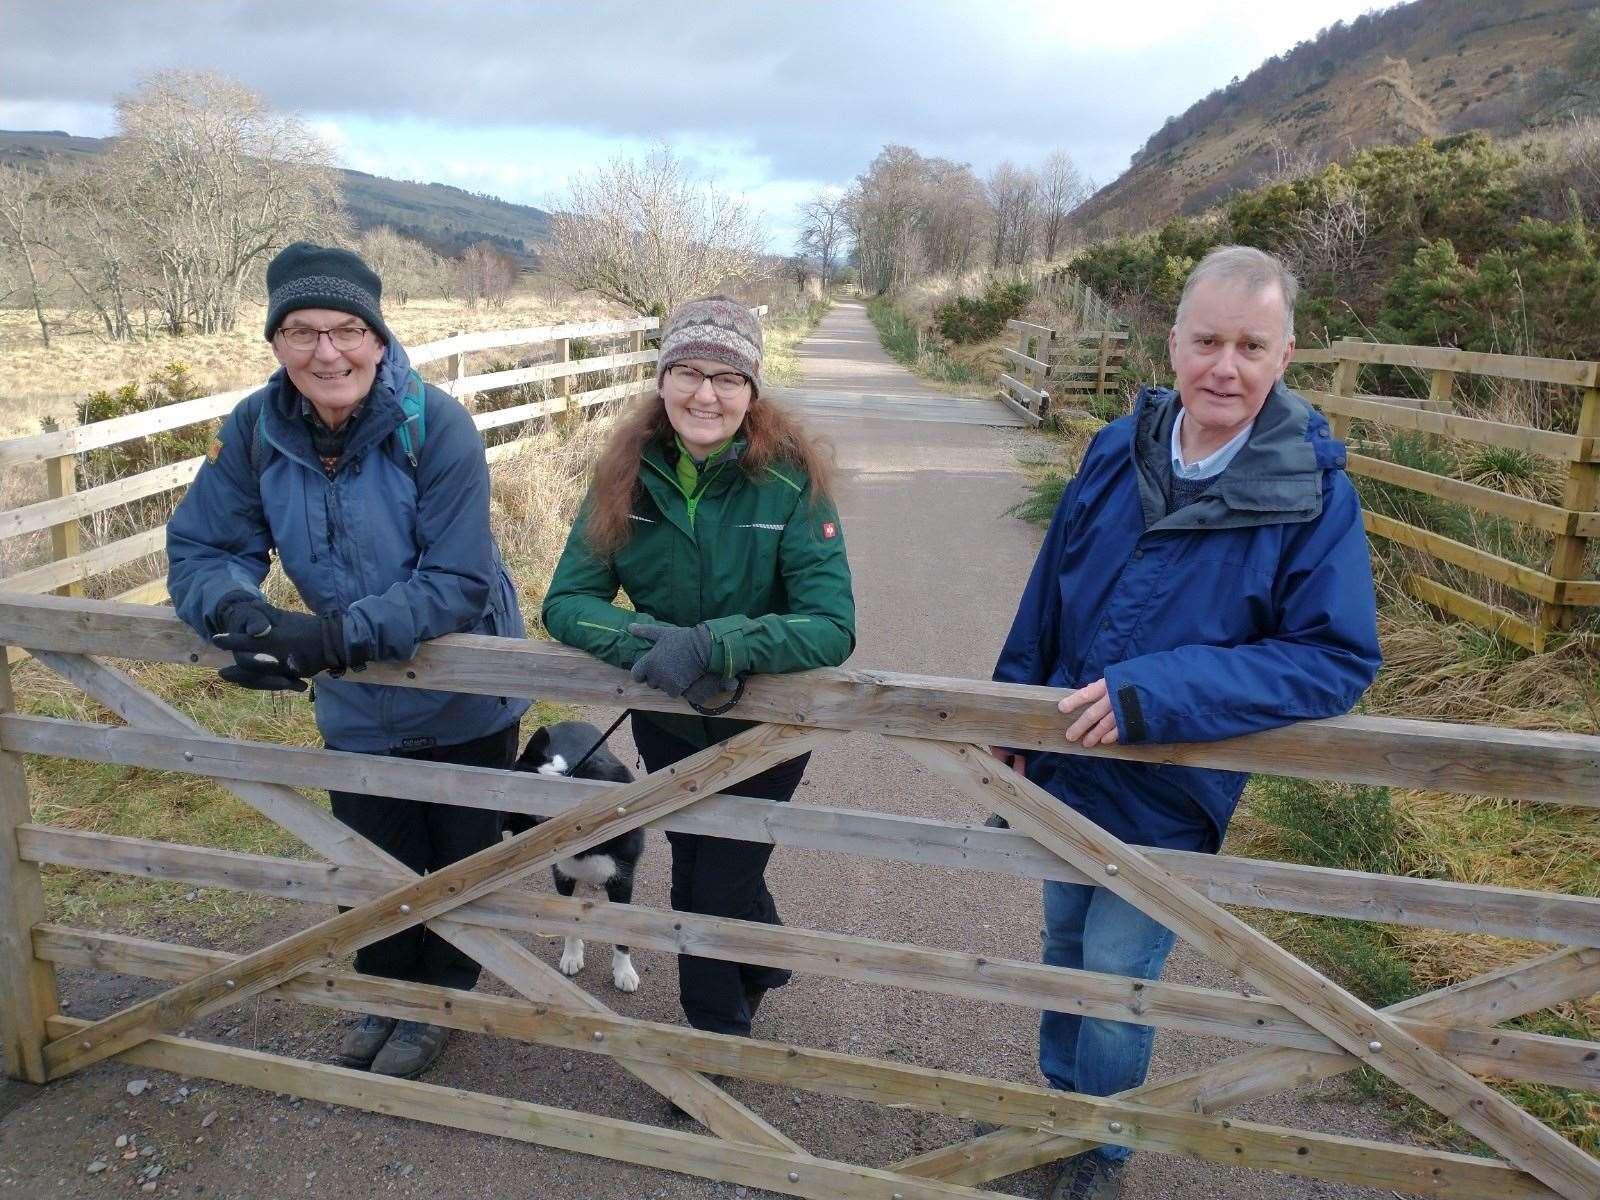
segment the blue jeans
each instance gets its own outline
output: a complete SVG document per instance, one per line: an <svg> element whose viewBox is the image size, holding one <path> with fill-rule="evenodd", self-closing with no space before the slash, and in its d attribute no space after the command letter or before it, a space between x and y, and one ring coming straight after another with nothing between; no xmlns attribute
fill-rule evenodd
<svg viewBox="0 0 1600 1200"><path fill-rule="evenodd" d="M1175 942L1175 934L1108 890L1095 886L1047 881L1043 884L1045 925L1042 957L1044 964L1149 979L1157 978ZM1105 1097L1140 1085L1145 1078L1153 1046L1153 1027L1047 1011L1041 1018L1039 1065L1053 1088ZM1106 1145L1098 1152L1111 1161L1124 1159L1132 1152L1128 1148Z"/></svg>

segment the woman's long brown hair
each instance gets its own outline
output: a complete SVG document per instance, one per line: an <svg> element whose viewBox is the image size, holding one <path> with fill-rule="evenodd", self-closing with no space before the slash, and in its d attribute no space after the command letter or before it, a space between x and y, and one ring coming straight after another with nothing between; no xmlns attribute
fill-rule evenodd
<svg viewBox="0 0 1600 1200"><path fill-rule="evenodd" d="M634 403L619 417L616 429L596 463L592 478L585 532L592 549L604 555L616 554L632 535L631 516L643 451L651 440L659 439L664 445L671 443L672 429L659 393L651 392ZM751 403L739 432L747 444L739 466L750 478L758 478L769 467L786 461L800 467L809 478L813 499L831 499L833 472L831 449L826 442L811 435L787 410L769 400L758 398Z"/></svg>

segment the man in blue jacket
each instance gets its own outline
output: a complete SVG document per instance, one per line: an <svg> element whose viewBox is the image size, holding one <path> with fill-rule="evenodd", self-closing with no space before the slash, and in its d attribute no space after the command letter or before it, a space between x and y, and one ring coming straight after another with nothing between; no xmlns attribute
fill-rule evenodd
<svg viewBox="0 0 1600 1200"><path fill-rule="evenodd" d="M1084 746L1214 740L1349 711L1380 667L1373 585L1357 495L1344 473L1345 451L1322 416L1281 382L1292 353L1296 281L1273 256L1236 245L1211 252L1189 275L1168 341L1177 390L1144 388L1130 414L1099 431L1060 501L993 675L999 681L1060 687L1067 739ZM1126 843L1216 853L1248 776L1241 773L1065 754L997 749L992 753ZM1175 940L1172 932L1102 887L1045 882L1043 960L1046 964L1146 978L1157 978ZM1143 1083L1154 1039L1151 1027L1044 1012L1040 1032L1040 1068L1053 1087L1108 1096ZM1127 1148L1105 1146L1068 1161L1051 1195L1062 1200L1108 1200L1119 1195Z"/></svg>
<svg viewBox="0 0 1600 1200"><path fill-rule="evenodd" d="M226 418L199 473L168 525L169 591L180 618L236 656L220 674L232 684L262 690L304 690L313 675L317 725L330 749L499 768L514 762L523 700L371 685L351 679L370 661L406 661L426 640L456 631L522 637L518 603L489 526L489 482L482 441L467 411L447 394L423 383L381 317L379 277L353 252L301 243L288 246L269 264L266 335L282 368ZM332 791L335 816L420 873L437 869L497 842L502 818L497 812ZM355 969L376 976L471 989L480 966L420 925L358 950ZM349 1033L339 1051L343 1064L411 1078L435 1061L447 1036L440 1026L368 1016ZM276 608L260 592L273 550L311 613Z"/></svg>

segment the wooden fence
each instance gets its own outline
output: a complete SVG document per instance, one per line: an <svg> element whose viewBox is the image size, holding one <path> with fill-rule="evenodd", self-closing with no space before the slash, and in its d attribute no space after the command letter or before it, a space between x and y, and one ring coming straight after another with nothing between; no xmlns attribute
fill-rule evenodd
<svg viewBox="0 0 1600 1200"><path fill-rule="evenodd" d="M1584 608L1600 606L1600 583L1585 570L1591 540L1600 537L1600 393L1600 363L1466 352L1447 348L1376 344L1344 339L1324 350L1296 351L1296 362L1334 365L1331 390L1300 390L1329 417L1336 435L1349 441L1348 471L1553 535L1550 557L1544 569L1515 562L1474 546L1369 510L1364 515L1369 534L1415 549L1537 601L1536 616L1531 620L1417 573L1406 576L1406 588L1418 599L1533 650L1543 650L1550 633L1574 628ZM1554 505L1372 456L1362 435L1371 428L1407 431L1555 460L1566 473L1561 505ZM1476 378L1580 391L1576 429L1568 433L1459 415L1455 398L1463 380ZM1400 366L1428 376L1427 398L1362 393L1360 387L1363 369Z"/></svg>
<svg viewBox="0 0 1600 1200"><path fill-rule="evenodd" d="M205 460L200 455L79 491L78 456L222 418L255 388L244 388L65 430L0 441L0 471L42 468L49 498L0 513L0 542L50 530L51 546L49 561L0 577L0 587L8 591L82 596L87 583L165 549L165 525L157 525L84 550L80 523L99 514L123 512L132 503L184 489ZM475 413L474 424L485 433L564 412L592 407L630 396L649 384L658 350L644 345L645 335L660 326L656 317L635 318L458 334L408 350L414 367L443 362L439 386L471 407L474 396L533 383L549 384L555 393L542 400ZM520 346L550 346L551 361L510 370L467 375L468 355ZM113 598L136 603L157 602L165 597L165 578L142 580ZM603 372L632 378L576 393L571 391L574 379ZM524 443L519 439L493 444L486 452L490 462L515 454ZM573 360L574 343L602 351ZM751 310L764 318L766 305Z"/></svg>
<svg viewBox="0 0 1600 1200"><path fill-rule="evenodd" d="M1123 364L1129 333L1107 329L1064 332L1022 320L1008 320L1006 326L1018 335L1018 348L1002 347L1002 352L1016 374L1002 373L999 378L1002 400L1035 423L1041 421L1054 401L1066 399L1080 402L1109 393ZM1081 409L1073 410L1078 415L1089 415Z"/></svg>
<svg viewBox="0 0 1600 1200"><path fill-rule="evenodd" d="M1504 1021L1600 991L1600 899L1126 846L986 755L989 742L1068 751L1055 690L851 669L750 679L738 715L766 723L632 784L621 786L233 740L209 732L94 656L211 666L227 661L163 609L55 596L0 595L0 643L18 644L124 721L120 726L19 714L0 660L0 1035L9 1074L43 1084L109 1058L800 1196L881 1200L997 1196L984 1183L1103 1142L1431 1197L1590 1200L1600 1192L1600 1163L1482 1081L1485 1077L1600 1088L1600 1044L1500 1027ZM1255 987L1248 995L823 932L571 899L509 886L554 859L646 824L942 867L1103 884ZM581 936L930 992L1227 1036L1246 1045L1235 1058L1105 1098L868 1057L718 1035L620 1017L506 935ZM298 1002L410 1018L609 1057L695 1115L709 1136L356 1071L179 1036L198 1016L267 992ZM1349 716L1210 744L1116 747L1096 754L1600 808L1600 738ZM37 825L30 820L24 753L211 777L309 845L323 860L287 860ZM47 863L344 906L349 910L243 956L62 926L46 920L39 871ZM1376 1011L1220 906L1224 903L1549 942L1550 952ZM978 811L1006 814L1011 830L713 794L826 741L838 731L869 731L955 786ZM457 634L425 645L412 663L370 665L374 683L686 712L685 708L593 659L551 644ZM710 1072L1001 1125L1001 1130L869 1169L817 1155L713 1085ZM1492 1147L1489 1158L1222 1117L1220 1110L1360 1067L1373 1068ZM453 866L419 878L294 789L332 787L537 814L551 820ZM511 986L510 998L352 975L329 965L353 949L423 920ZM72 1019L59 1011L54 971L64 964L163 979L169 989L101 1020Z"/></svg>

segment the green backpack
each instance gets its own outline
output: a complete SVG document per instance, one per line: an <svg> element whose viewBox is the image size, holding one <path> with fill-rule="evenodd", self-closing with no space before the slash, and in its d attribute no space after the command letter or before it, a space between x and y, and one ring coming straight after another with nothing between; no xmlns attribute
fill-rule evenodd
<svg viewBox="0 0 1600 1200"><path fill-rule="evenodd" d="M413 369L409 374L407 386L401 401L405 421L392 434L398 441L414 476L418 466L418 459L424 444L426 428L426 395L423 380ZM265 399L258 409L248 456L258 484L272 448L265 434Z"/></svg>

